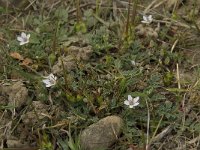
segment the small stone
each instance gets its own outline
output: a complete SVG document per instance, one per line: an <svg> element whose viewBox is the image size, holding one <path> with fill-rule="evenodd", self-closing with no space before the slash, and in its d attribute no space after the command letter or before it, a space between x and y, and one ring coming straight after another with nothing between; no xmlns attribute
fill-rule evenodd
<svg viewBox="0 0 200 150"><path fill-rule="evenodd" d="M75 46L71 46L69 47L68 48L68 53L69 55L73 55L76 60L81 61L79 60L83 60L85 61L89 60L92 54L93 50L92 51L92 46L80 47Z"/></svg>
<svg viewBox="0 0 200 150"><path fill-rule="evenodd" d="M8 97L8 104L13 106L17 108L18 108L25 104L27 100L28 94L28 90L22 82L23 81L19 81L9 86L5 86L2 91L2 92L4 95L8 95L9 99Z"/></svg>
<svg viewBox="0 0 200 150"><path fill-rule="evenodd" d="M16 140L12 139L11 141L9 138L9 141L8 139L6 143L8 148L16 148L29 147L27 145L23 144L20 140Z"/></svg>
<svg viewBox="0 0 200 150"><path fill-rule="evenodd" d="M119 134L120 136L122 125L123 127L123 121L120 117L116 116L108 116L91 125L82 132L80 137L80 141L82 150L92 150L105 149L114 144L118 138Z"/></svg>
<svg viewBox="0 0 200 150"><path fill-rule="evenodd" d="M57 74L63 72L63 69L66 69L68 71L70 71L74 69L75 67L76 69L76 63L74 58L72 57L74 56L69 55L67 56L62 56L58 58L58 62L54 65L52 69L54 74ZM64 68L63 67L64 65Z"/></svg>

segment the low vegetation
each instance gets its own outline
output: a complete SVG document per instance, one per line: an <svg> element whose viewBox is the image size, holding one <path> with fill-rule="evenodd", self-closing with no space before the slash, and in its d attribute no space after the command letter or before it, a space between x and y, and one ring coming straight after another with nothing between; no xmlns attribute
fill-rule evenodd
<svg viewBox="0 0 200 150"><path fill-rule="evenodd" d="M107 116L116 115L122 118L124 123L121 134L110 148L115 150L156 149L200 149L199 142L200 125L199 118L199 74L199 26L199 6L200 0L188 1L169 0L169 2L163 1L139 1L135 0L123 1L76 1L52 0L48 2L36 0L32 2L27 1L7 4L0 0L0 60L0 115L1 119L0 126L0 138L1 148L12 147L20 147L29 146L49 150L53 149L80 150L80 132L90 125Z"/></svg>

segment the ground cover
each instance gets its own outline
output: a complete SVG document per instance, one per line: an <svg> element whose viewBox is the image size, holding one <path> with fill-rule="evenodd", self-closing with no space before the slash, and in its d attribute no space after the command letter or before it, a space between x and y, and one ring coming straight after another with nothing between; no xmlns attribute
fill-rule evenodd
<svg viewBox="0 0 200 150"><path fill-rule="evenodd" d="M118 0L114 1L86 1L69 1L65 0L55 1L43 1L35 0L31 2L23 0L10 2L0 1L0 80L0 138L1 148L23 148L48 149L81 150L86 144L90 144L91 138L82 134L98 134L102 130L107 131L101 135L104 139L109 132L119 127L109 130L110 126L104 124L108 116L115 116L114 122L118 119L120 128L119 134L115 134L111 144L100 143L109 149L120 150L155 149L164 149L168 150L175 149L200 149L199 142L200 125L199 116L199 49L200 19L199 15L200 5L200 0L181 0L123 1ZM89 142L80 142L84 139Z"/></svg>

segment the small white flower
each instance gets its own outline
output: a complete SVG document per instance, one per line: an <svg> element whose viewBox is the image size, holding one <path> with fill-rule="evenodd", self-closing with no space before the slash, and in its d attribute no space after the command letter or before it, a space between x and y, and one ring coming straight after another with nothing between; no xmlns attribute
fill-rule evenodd
<svg viewBox="0 0 200 150"><path fill-rule="evenodd" d="M126 105L130 107L128 108L133 108L138 105L139 105L139 101L138 103L139 99L139 97L132 98L132 96L130 95L128 95L128 100L125 100L124 103Z"/></svg>
<svg viewBox="0 0 200 150"><path fill-rule="evenodd" d="M150 16L143 16L143 20L141 22L146 24L150 24L153 20L152 15L148 15Z"/></svg>
<svg viewBox="0 0 200 150"><path fill-rule="evenodd" d="M133 60L132 59L131 64L134 66L136 66L136 62Z"/></svg>
<svg viewBox="0 0 200 150"><path fill-rule="evenodd" d="M22 31L21 36L18 36L17 39L20 43L18 44L23 45L29 43L30 34L27 34L23 32Z"/></svg>
<svg viewBox="0 0 200 150"><path fill-rule="evenodd" d="M55 76L51 73L49 76L43 77L46 79L42 80L43 84L44 82L46 87L50 87L56 84L57 77Z"/></svg>

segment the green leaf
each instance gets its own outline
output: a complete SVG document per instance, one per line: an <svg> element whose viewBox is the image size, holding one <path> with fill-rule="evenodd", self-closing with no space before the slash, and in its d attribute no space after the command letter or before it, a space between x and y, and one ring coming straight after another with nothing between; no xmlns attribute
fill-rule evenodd
<svg viewBox="0 0 200 150"><path fill-rule="evenodd" d="M50 64L53 65L55 63L56 59L56 55L53 53L52 53L48 56Z"/></svg>
<svg viewBox="0 0 200 150"><path fill-rule="evenodd" d="M121 60L117 59L114 61L114 63L116 68L119 69L122 67Z"/></svg>
<svg viewBox="0 0 200 150"><path fill-rule="evenodd" d="M59 8L61 9L57 9L55 12L55 17L59 19L61 21L67 22L68 20L68 10L63 8Z"/></svg>
<svg viewBox="0 0 200 150"><path fill-rule="evenodd" d="M87 28L84 22L77 22L77 24L76 22L74 26L75 32L87 33L85 32L87 32Z"/></svg>
<svg viewBox="0 0 200 150"><path fill-rule="evenodd" d="M58 144L62 147L60 148L64 150L69 150L69 148L66 141L64 141L60 138L57 138L57 140Z"/></svg>
<svg viewBox="0 0 200 150"><path fill-rule="evenodd" d="M30 39L30 43L35 44L39 44L40 42L39 38L36 33L31 33Z"/></svg>

